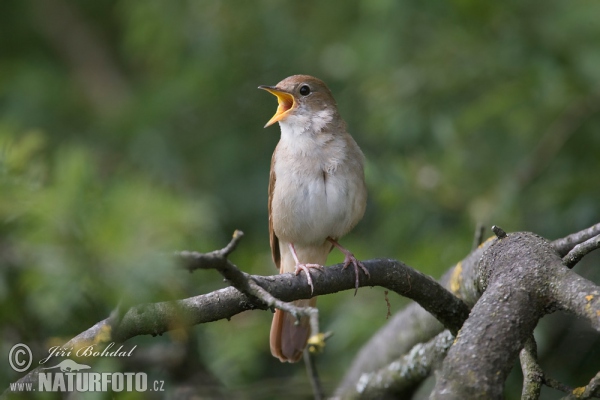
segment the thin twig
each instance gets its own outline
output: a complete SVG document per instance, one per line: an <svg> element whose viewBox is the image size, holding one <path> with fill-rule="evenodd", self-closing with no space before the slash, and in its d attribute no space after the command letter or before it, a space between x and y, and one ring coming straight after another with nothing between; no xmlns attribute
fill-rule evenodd
<svg viewBox="0 0 600 400"><path fill-rule="evenodd" d="M291 314L298 320L302 317L307 317L310 319L311 335L315 335L319 333L318 317L318 309L311 307L298 307L280 300L276 298L260 286L252 279L250 275L243 272L227 259L227 258L236 248L244 234L241 230L236 230L233 235L231 240L228 245L221 249L206 253L183 251L176 253L184 263L184 267L191 272L197 269L215 269L239 291L266 304L270 308L276 308L287 312Z"/></svg>
<svg viewBox="0 0 600 400"><path fill-rule="evenodd" d="M570 392L567 396L563 397L563 400L585 400L593 398L600 398L600 372L594 376L586 386L573 389Z"/></svg>
<svg viewBox="0 0 600 400"><path fill-rule="evenodd" d="M227 262L227 257L234 251L244 235L243 231L235 230L231 240L224 248L206 253L201 253L193 251L185 251L175 252L175 256L180 258L183 262L181 266L191 272L197 269L214 269L221 270Z"/></svg>
<svg viewBox="0 0 600 400"><path fill-rule="evenodd" d="M600 248L600 234L589 239L584 242L577 245L563 258L563 264L569 268L573 268L584 256L593 251Z"/></svg>
<svg viewBox="0 0 600 400"><path fill-rule="evenodd" d="M307 348L306 348L303 355L308 377L312 388L315 400L321 400L325 398L324 392L318 372L316 366L315 357L313 353Z"/></svg>
<svg viewBox="0 0 600 400"><path fill-rule="evenodd" d="M582 243L587 240L591 238L600 234L600 222L588 228L583 230L559 239L555 240L551 243L554 248L559 254L562 258L563 257L578 244Z"/></svg>
<svg viewBox="0 0 600 400"><path fill-rule="evenodd" d="M526 342L519 355L521 366L523 373L523 379L522 400L535 400L539 399L544 374L537 360L537 346L532 335Z"/></svg>
<svg viewBox="0 0 600 400"><path fill-rule="evenodd" d="M545 376L543 378L543 384L553 389L567 393L569 393L574 389L569 386L560 382L555 379Z"/></svg>
<svg viewBox="0 0 600 400"><path fill-rule="evenodd" d="M472 247L472 251L476 250L483 242L484 240L485 229L485 225L483 223L479 222L478 222L475 230Z"/></svg>
<svg viewBox="0 0 600 400"><path fill-rule="evenodd" d="M542 384L554 389L564 392L569 394L564 399L574 400L575 399L587 399L598 396L597 390L600 385L600 373L593 378L587 386L573 389L573 388L547 376L543 371L537 361L537 350L535 341L533 335L526 343L520 354L520 360L524 377L522 399L531 400L535 400L539 399Z"/></svg>

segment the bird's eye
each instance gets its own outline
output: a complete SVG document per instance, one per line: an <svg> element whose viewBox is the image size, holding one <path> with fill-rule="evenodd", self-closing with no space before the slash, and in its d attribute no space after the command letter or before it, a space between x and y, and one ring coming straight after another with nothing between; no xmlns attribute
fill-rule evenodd
<svg viewBox="0 0 600 400"><path fill-rule="evenodd" d="M299 93L303 96L307 96L311 91L309 86L308 85L304 85L300 88Z"/></svg>

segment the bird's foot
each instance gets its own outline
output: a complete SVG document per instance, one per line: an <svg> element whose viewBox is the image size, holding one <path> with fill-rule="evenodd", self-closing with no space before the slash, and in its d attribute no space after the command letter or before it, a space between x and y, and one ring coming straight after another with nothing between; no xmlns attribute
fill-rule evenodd
<svg viewBox="0 0 600 400"><path fill-rule="evenodd" d="M325 268L321 265L317 264L296 264L295 269L295 275L299 275L301 271L304 271L306 275L307 279L307 281L311 289L311 295L313 294L314 288L312 280L310 273L310 269L317 269L322 272Z"/></svg>
<svg viewBox="0 0 600 400"><path fill-rule="evenodd" d="M370 277L370 273L363 263L356 258L353 253L339 244L338 242L331 238L328 238L329 241L341 251L345 256L343 264L343 268L346 269L350 264L354 264L355 278L355 296L359 286L359 267L367 277Z"/></svg>
<svg viewBox="0 0 600 400"><path fill-rule="evenodd" d="M355 296L359 286L359 266L368 278L370 276L369 272L362 262L357 259L352 253L346 253L344 261L344 269L346 269L350 264L354 264L355 278Z"/></svg>

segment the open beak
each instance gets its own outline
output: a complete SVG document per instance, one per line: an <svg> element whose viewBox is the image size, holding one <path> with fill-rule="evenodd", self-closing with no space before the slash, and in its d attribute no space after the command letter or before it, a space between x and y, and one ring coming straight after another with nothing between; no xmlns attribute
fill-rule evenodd
<svg viewBox="0 0 600 400"><path fill-rule="evenodd" d="M295 104L294 96L289 93L272 86L261 85L257 88L265 90L272 94L276 96L278 100L278 107L276 112L274 116L269 120L265 126L265 128L285 118L286 115L290 110L294 108Z"/></svg>

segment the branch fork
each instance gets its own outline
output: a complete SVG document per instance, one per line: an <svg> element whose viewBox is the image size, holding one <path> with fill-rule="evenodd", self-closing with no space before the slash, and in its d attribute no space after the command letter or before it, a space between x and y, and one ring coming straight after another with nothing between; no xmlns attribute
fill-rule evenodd
<svg viewBox="0 0 600 400"><path fill-rule="evenodd" d="M276 308L289 313L295 317L298 324L302 317L308 317L310 322L311 330L311 336L315 336L319 334L318 309L314 307L297 307L290 303L279 300L261 286L248 274L242 271L235 265L228 260L228 257L237 247L244 235L242 231L236 230L233 235L231 240L224 248L207 253L203 253L187 251L183 251L175 253L183 262L183 267L191 272L198 269L215 269L235 288L249 297L265 304L271 309Z"/></svg>

